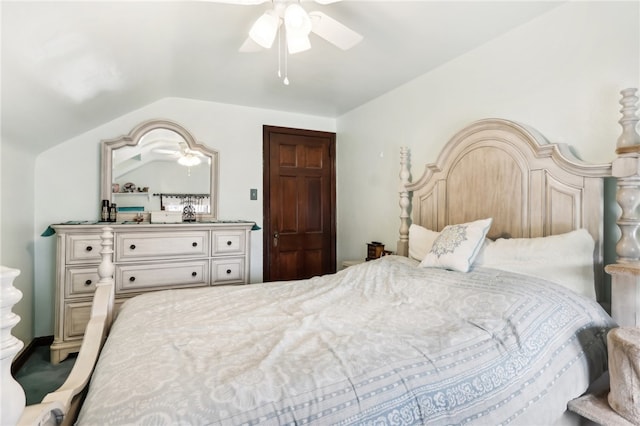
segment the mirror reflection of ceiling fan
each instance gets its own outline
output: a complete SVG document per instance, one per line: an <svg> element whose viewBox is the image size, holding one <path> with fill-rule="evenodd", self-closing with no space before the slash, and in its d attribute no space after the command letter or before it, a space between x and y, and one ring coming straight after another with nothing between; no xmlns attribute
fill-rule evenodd
<svg viewBox="0 0 640 426"><path fill-rule="evenodd" d="M200 152L189 149L187 144L183 142L179 142L179 150L171 149L159 148L155 148L152 150L154 153L173 156L177 158L177 162L182 165L188 167L195 166L201 163L201 157L203 156Z"/></svg>
<svg viewBox="0 0 640 426"><path fill-rule="evenodd" d="M252 52L271 48L276 38L279 38L278 48L280 53L281 42L286 44L288 54L294 54L311 49L309 34L313 33L339 48L343 50L348 50L360 42L363 38L360 34L322 12L318 11L307 12L301 5L298 0L208 0L218 3L245 5L256 5L268 2L273 3L273 8L268 10L255 21L249 32L249 36L240 48L240 52ZM337 2L341 0L313 0L319 4L325 5ZM285 57L285 74L284 83L288 85L288 79L286 75L286 54ZM279 68L277 76L281 77L281 72Z"/></svg>

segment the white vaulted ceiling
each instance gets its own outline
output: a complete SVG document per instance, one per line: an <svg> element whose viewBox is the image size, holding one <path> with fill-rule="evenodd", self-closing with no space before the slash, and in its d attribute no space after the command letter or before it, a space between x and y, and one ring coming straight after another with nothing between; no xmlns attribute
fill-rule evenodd
<svg viewBox="0 0 640 426"><path fill-rule="evenodd" d="M278 77L278 47L256 53L238 53L252 24L271 4L243 6L203 1L88 1L62 2L2 1L1 57L2 137L21 144L36 153L136 109L165 97L179 97L332 117L336 117L475 48L557 6L560 2L544 1L345 1L323 6L308 0L301 3L307 11L319 10L336 19L364 36L363 41L348 51L343 51L311 34L311 50L288 57L288 73L291 84L286 87Z"/></svg>

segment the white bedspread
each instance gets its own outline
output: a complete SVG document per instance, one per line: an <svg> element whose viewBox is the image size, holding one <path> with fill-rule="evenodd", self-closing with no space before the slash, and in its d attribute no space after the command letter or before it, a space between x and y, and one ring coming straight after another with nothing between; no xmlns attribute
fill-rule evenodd
<svg viewBox="0 0 640 426"><path fill-rule="evenodd" d="M163 291L136 297L124 304L106 343L78 422L86 425L165 424L382 424L548 424L565 410L567 401L582 394L589 383L606 370L605 332L614 324L598 304L552 283L493 269L479 268L467 274L443 270L416 268L417 263L407 258L388 256L330 275L308 280L230 287Z"/></svg>

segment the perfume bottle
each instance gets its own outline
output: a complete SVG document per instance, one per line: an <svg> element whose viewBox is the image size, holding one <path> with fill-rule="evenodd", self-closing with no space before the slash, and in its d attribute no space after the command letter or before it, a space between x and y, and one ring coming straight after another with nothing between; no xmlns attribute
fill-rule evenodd
<svg viewBox="0 0 640 426"><path fill-rule="evenodd" d="M101 221L106 222L110 220L110 216L109 201L107 200L102 200L101 217Z"/></svg>
<svg viewBox="0 0 640 426"><path fill-rule="evenodd" d="M112 222L116 222L117 216L117 208L115 203L112 203L109 210L109 216L108 221Z"/></svg>

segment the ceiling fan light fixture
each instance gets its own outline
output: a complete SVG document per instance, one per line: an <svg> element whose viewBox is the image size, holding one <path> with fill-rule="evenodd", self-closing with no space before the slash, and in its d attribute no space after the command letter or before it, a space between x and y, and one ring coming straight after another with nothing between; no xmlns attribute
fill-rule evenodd
<svg viewBox="0 0 640 426"><path fill-rule="evenodd" d="M267 49L271 47L275 39L280 22L280 18L274 10L268 10L256 20L249 32L249 37L259 45Z"/></svg>
<svg viewBox="0 0 640 426"><path fill-rule="evenodd" d="M198 165L201 163L201 159L197 156L193 154L188 153L180 157L177 161L179 164L188 167L190 167Z"/></svg>
<svg viewBox="0 0 640 426"><path fill-rule="evenodd" d="M287 33L296 36L308 36L311 31L312 27L311 19L305 10L297 3L293 3L286 7L284 14L284 21Z"/></svg>
<svg viewBox="0 0 640 426"><path fill-rule="evenodd" d="M290 83L287 74L287 56L311 49L310 35L312 32L321 38L343 50L348 50L363 40L361 35L320 11L313 11L309 13L300 5L300 0L212 0L215 1L248 4L255 4L271 2L274 9L266 11L255 22L249 32L249 36L240 48L240 52L251 52L261 48L271 48L277 36L278 39L278 75L286 86ZM342 0L314 0L319 4L330 4ZM284 69L284 78L282 71L282 65Z"/></svg>
<svg viewBox="0 0 640 426"><path fill-rule="evenodd" d="M305 51L310 49L311 47L310 41L308 36L304 35L298 36L287 33L287 46L289 54L293 54Z"/></svg>

